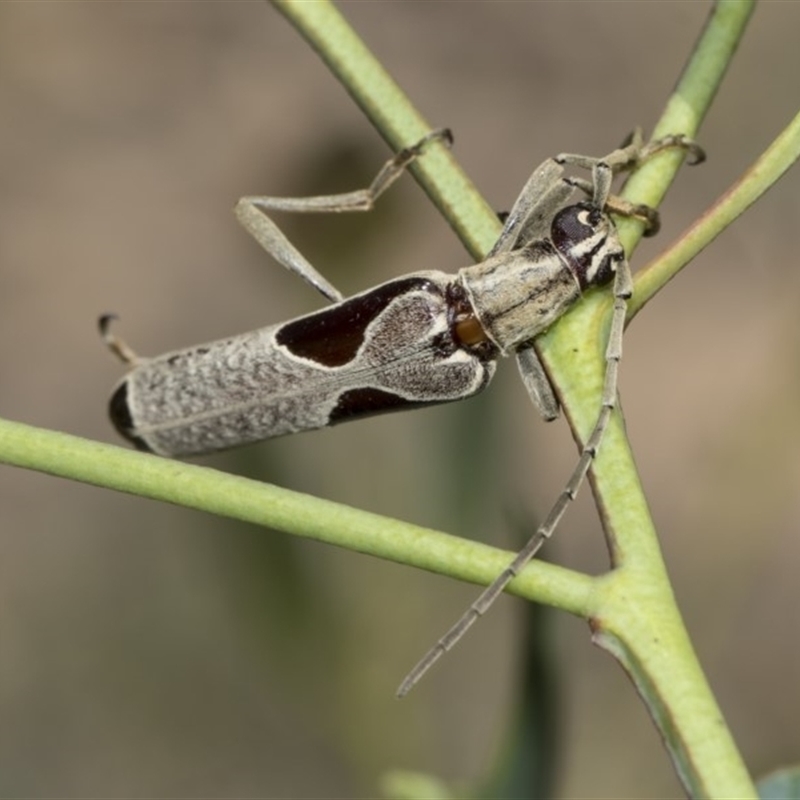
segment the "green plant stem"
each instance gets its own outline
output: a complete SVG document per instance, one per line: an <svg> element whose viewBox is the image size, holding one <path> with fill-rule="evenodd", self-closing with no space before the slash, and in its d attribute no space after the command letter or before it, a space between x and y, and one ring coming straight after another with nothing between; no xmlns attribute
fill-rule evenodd
<svg viewBox="0 0 800 800"><path fill-rule="evenodd" d="M652 137L656 139L665 135L679 132L694 138L713 100L736 50L755 7L753 0L718 0L671 96L660 119L653 130ZM683 160L683 155L678 151L665 151L642 166L627 182L623 196L654 207L659 205ZM641 235L642 225L634 221L622 219L617 222L621 237L630 253Z"/></svg>
<svg viewBox="0 0 800 800"><path fill-rule="evenodd" d="M628 321L642 309L645 304L700 252L783 176L788 169L800 158L800 113L794 118L769 147L743 175L665 251L643 268L636 276L634 295L629 304Z"/></svg>
<svg viewBox="0 0 800 800"><path fill-rule="evenodd" d="M0 419L0 462L203 511L310 538L478 584L488 584L512 557L513 553L323 499L209 468L147 454L21 423ZM587 615L592 584L589 576L539 561L515 585L513 592L547 604L556 604L580 616Z"/></svg>
<svg viewBox="0 0 800 800"><path fill-rule="evenodd" d="M615 414L594 466L592 485L610 545L615 570L596 579L540 562L532 563L508 588L513 593L562 608L590 620L596 642L614 654L632 677L660 731L687 791L694 797L755 797L753 788L700 669L676 607L621 418ZM210 469L166 460L0 419L0 461L232 517L302 535L486 585L509 562L510 553ZM320 53L394 149L416 141L430 128L329 2L276 0L275 4ZM607 332L609 302L606 293L592 293L543 337L538 345L578 443L594 425L602 382L602 348ZM753 5L743 0L722 0L716 7L656 131L693 134L723 75ZM415 166L415 173L477 259L493 244L500 224L443 147L434 147ZM662 194L680 162L680 154L662 153L630 180L624 195L641 203ZM619 225L629 248L638 234L636 223Z"/></svg>
<svg viewBox="0 0 800 800"><path fill-rule="evenodd" d="M620 414L615 412L593 466L592 485L608 541L614 570L599 580L591 622L595 642L614 655L632 678L658 729L687 792L692 797L755 797L755 790L701 669L675 603L649 511ZM547 368L579 446L594 427L604 379L603 355L612 305L607 293L595 292L536 341L537 348ZM657 135L680 132L693 137L722 79L752 11L752 3L731 1L717 3L656 129ZM628 199L653 205L659 202L682 160L680 152L664 152L653 158L630 178L622 195ZM641 233L641 223L620 220L620 234L630 252Z"/></svg>
<svg viewBox="0 0 800 800"><path fill-rule="evenodd" d="M431 125L419 113L409 99L366 46L331 2L310 2L303 0L272 0L272 5L290 21L301 35L316 51L389 145L393 152L416 142L438 125ZM482 259L497 239L500 228L498 218L451 155L443 146L426 149L426 157L412 165L411 171L476 261Z"/></svg>

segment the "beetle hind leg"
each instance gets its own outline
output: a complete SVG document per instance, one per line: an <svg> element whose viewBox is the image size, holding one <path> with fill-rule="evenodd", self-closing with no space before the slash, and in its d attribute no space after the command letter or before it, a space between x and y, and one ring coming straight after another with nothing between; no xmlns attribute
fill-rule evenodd
<svg viewBox="0 0 800 800"><path fill-rule="evenodd" d="M110 313L101 316L98 321L98 325L101 337L111 352L115 354L122 362L131 367L134 367L144 361L129 346L126 342L111 332L111 323L118 318L116 314Z"/></svg>
<svg viewBox="0 0 800 800"><path fill-rule="evenodd" d="M386 162L376 175L369 187L345 193L308 197L245 196L240 199L236 205L234 212L238 220L260 245L283 266L300 277L332 302L340 302L344 297L302 254L288 239L269 215L274 211L298 213L336 213L372 210L375 202L403 173L408 166L433 142L439 141L449 147L452 142L452 133L447 129L438 129L428 133L414 144L401 150Z"/></svg>

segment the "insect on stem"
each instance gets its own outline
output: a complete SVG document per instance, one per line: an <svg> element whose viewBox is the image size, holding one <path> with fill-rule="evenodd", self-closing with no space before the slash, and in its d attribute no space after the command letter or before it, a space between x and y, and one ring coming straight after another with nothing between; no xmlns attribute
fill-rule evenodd
<svg viewBox="0 0 800 800"><path fill-rule="evenodd" d="M579 300L585 290L612 283L615 301L606 356L606 374L597 421L567 484L544 521L517 556L405 678L397 694L404 696L433 664L460 639L551 536L585 478L616 403L618 369L627 301L633 288L629 268L610 212L641 218L652 232L657 228L658 213L645 206L631 204L610 194L614 174L633 168L665 147L683 148L699 163L703 152L690 140L675 135L645 145L638 130L627 145L600 159L566 153L547 160L534 171L505 220L500 236L485 260L451 274L435 271L412 272L345 299L301 254L267 215L276 212L334 212L370 210L379 196L429 147L452 143L450 132L438 129L385 163L369 187L348 193L307 198L243 197L236 206L235 215L261 246L282 265L319 290L332 304L311 314L234 337L142 360L108 329L113 315L102 316L99 329L108 347L131 368L113 391L109 412L116 429L138 448L172 458L202 454L386 412L465 399L484 389L493 377L499 355L514 355L525 387L545 420L558 414L558 402L531 342ZM567 168L589 170L591 180L564 175ZM586 198L573 202L576 190Z"/></svg>

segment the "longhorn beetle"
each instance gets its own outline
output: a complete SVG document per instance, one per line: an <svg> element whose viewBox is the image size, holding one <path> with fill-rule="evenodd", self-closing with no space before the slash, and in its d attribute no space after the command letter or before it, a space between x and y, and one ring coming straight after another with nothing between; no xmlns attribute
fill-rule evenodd
<svg viewBox="0 0 800 800"><path fill-rule="evenodd" d="M274 211L319 212L366 211L433 139L451 144L450 131L435 130L385 163L369 188L345 194L307 198L243 197L234 209L239 221L279 263L306 280L334 304L323 310L239 336L142 360L108 329L113 314L100 318L100 330L110 349L132 368L113 391L109 414L117 430L139 448L172 458L200 454L380 413L462 399L481 391L491 381L498 356L514 354L524 384L545 420L558 416L558 402L531 343L590 288L614 282L614 308L606 355L606 374L598 418L570 479L546 518L517 556L405 678L397 692L403 697L435 662L460 639L550 537L585 478L615 406L624 321L633 280L610 212L644 219L651 235L658 228L657 212L646 206L632 204L610 194L614 174L632 169L662 149L676 147L689 151L695 164L705 159L701 148L679 134L645 144L637 130L629 143L601 159L563 153L535 169L506 219L500 236L485 260L451 275L436 271L410 273L346 299L294 247L265 213ZM566 166L590 170L591 180L564 176ZM589 199L567 205L576 188Z"/></svg>

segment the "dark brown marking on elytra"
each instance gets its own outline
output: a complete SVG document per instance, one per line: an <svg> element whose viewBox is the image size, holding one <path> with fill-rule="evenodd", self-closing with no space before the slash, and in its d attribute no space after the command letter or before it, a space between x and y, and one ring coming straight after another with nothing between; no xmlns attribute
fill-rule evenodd
<svg viewBox="0 0 800 800"><path fill-rule="evenodd" d="M282 326L275 334L275 340L278 345L286 348L292 355L316 362L326 367L340 367L353 361L364 341L367 328L395 299L411 291L426 291L441 297L441 288L425 278L412 276L389 282L316 313L305 316Z"/></svg>
<svg viewBox="0 0 800 800"><path fill-rule="evenodd" d="M146 442L134 433L134 425L128 401L128 380L122 382L114 392L109 403L109 416L115 428L123 437L127 439L139 450L150 451L151 449Z"/></svg>
<svg viewBox="0 0 800 800"><path fill-rule="evenodd" d="M433 405L433 403L408 400L393 393L376 388L368 387L363 387L346 391L341 394L336 405L331 412L329 421L331 425L351 419L371 416L402 409L408 409Z"/></svg>

